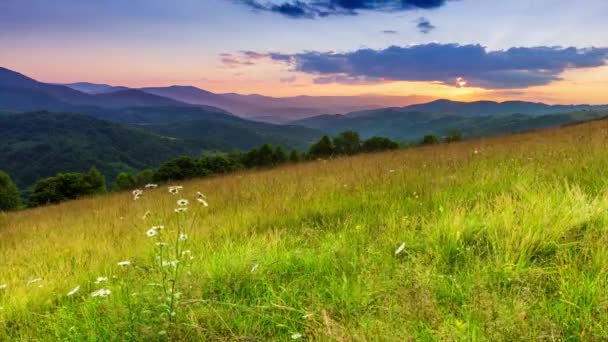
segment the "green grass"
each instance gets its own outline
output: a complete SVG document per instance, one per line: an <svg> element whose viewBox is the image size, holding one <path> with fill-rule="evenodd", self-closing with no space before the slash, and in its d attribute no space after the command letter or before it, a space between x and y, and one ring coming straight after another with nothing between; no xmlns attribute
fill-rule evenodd
<svg viewBox="0 0 608 342"><path fill-rule="evenodd" d="M290 340L293 334L301 334L303 340L473 340L477 341L552 340L608 340L608 148L606 120L559 129L505 137L300 164L266 171L250 172L187 182L179 196L170 195L165 188L148 191L136 202L130 193L113 194L39 209L0 215L0 284L8 284L0 293L0 339L31 340ZM164 268L155 266L155 240L144 235L151 226L162 224L173 232L180 226L189 233L188 247L195 258L183 262L177 288L180 294L174 318L166 308L166 293L148 283L161 282ZM181 218L173 212L177 198L190 199L189 211ZM195 203L196 191L208 194L209 208ZM101 287L112 290L110 297L93 298L89 294ZM82 287L75 296L65 296L76 284ZM108 276L108 283L94 284L98 276ZM119 267L117 261L132 260L133 266ZM28 285L36 277L44 280Z"/></svg>

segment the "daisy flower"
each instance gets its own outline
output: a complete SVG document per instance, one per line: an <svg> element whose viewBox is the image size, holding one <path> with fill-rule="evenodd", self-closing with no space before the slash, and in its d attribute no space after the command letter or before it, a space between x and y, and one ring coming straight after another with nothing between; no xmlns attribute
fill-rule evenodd
<svg viewBox="0 0 608 342"><path fill-rule="evenodd" d="M181 199L177 201L177 205L181 207L186 207L189 203L189 201L185 199Z"/></svg>
<svg viewBox="0 0 608 342"><path fill-rule="evenodd" d="M67 293L67 296L72 296L77 293L80 289L80 286L76 286L76 287Z"/></svg>
<svg viewBox="0 0 608 342"><path fill-rule="evenodd" d="M111 290L107 289L100 289L96 291L95 291L92 293L91 294L92 297L106 297L110 295L111 294Z"/></svg>

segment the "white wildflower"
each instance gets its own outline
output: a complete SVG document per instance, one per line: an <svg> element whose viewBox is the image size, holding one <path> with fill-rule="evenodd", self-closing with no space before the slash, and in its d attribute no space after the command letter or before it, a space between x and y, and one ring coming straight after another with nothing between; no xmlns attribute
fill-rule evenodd
<svg viewBox="0 0 608 342"><path fill-rule="evenodd" d="M0 284L0 290L5 290L7 288L7 284Z"/></svg>
<svg viewBox="0 0 608 342"><path fill-rule="evenodd" d="M143 195L143 190L139 189L135 189L137 190L133 190L132 193L135 196L139 195Z"/></svg>
<svg viewBox="0 0 608 342"><path fill-rule="evenodd" d="M149 211L150 210L146 211L142 217L143 221L144 220L152 213Z"/></svg>
<svg viewBox="0 0 608 342"><path fill-rule="evenodd" d="M106 297L110 295L111 294L111 290L107 289L100 289L96 291L95 291L92 293L91 294L92 297Z"/></svg>
<svg viewBox="0 0 608 342"><path fill-rule="evenodd" d="M122 267L123 266L127 266L131 265L131 262L129 261L120 261L122 262L118 262L117 265Z"/></svg>
<svg viewBox="0 0 608 342"><path fill-rule="evenodd" d="M202 193L199 191L197 191L197 194L198 198L206 198L206 196Z"/></svg>
<svg viewBox="0 0 608 342"><path fill-rule="evenodd" d="M204 205L202 206L208 207L208 204L205 199L201 198L197 198L197 201L202 204Z"/></svg>
<svg viewBox="0 0 608 342"><path fill-rule="evenodd" d="M163 261L162 263L162 267L169 267L167 266L177 267L177 264L180 262L177 260L173 260L175 261Z"/></svg>
<svg viewBox="0 0 608 342"><path fill-rule="evenodd" d="M396 255L400 254L405 248L405 243L403 243L396 249L395 254Z"/></svg>
<svg viewBox="0 0 608 342"><path fill-rule="evenodd" d="M298 333L295 333L291 335L291 339L293 340L297 340L302 338L302 334Z"/></svg>
<svg viewBox="0 0 608 342"><path fill-rule="evenodd" d="M181 207L185 207L188 206L189 202L189 201L185 199L181 199L177 201L177 205Z"/></svg>
<svg viewBox="0 0 608 342"><path fill-rule="evenodd" d="M150 184L146 184L145 187L146 188L156 188L159 186L156 184L148 183Z"/></svg>
<svg viewBox="0 0 608 342"><path fill-rule="evenodd" d="M43 281L42 280L41 278L37 278L33 279L29 281L28 281L27 285L29 285L39 282Z"/></svg>
<svg viewBox="0 0 608 342"><path fill-rule="evenodd" d="M188 239L188 235L183 233L182 232L179 236L179 241L186 241Z"/></svg>
<svg viewBox="0 0 608 342"><path fill-rule="evenodd" d="M163 247L168 246L168 243L164 242L158 242L157 241L156 246Z"/></svg>
<svg viewBox="0 0 608 342"><path fill-rule="evenodd" d="M173 194L174 195L178 194L179 192L183 187L181 186L169 186L168 189L169 193Z"/></svg>
<svg viewBox="0 0 608 342"><path fill-rule="evenodd" d="M72 296L77 293L80 289L80 286L76 286L76 287L67 293L67 296Z"/></svg>
<svg viewBox="0 0 608 342"><path fill-rule="evenodd" d="M98 277L95 283L98 284L104 282L105 282L109 279L106 277Z"/></svg>
<svg viewBox="0 0 608 342"><path fill-rule="evenodd" d="M177 208L176 207L175 212L178 213L186 212L188 208L186 207L179 207L181 208Z"/></svg>
<svg viewBox="0 0 608 342"><path fill-rule="evenodd" d="M258 265L257 263L253 265L250 271L252 273L256 272L257 268L258 270L259 264Z"/></svg>
<svg viewBox="0 0 608 342"><path fill-rule="evenodd" d="M158 231L154 227L150 229L146 232L147 237L148 236L149 237L153 237L157 235L158 235Z"/></svg>

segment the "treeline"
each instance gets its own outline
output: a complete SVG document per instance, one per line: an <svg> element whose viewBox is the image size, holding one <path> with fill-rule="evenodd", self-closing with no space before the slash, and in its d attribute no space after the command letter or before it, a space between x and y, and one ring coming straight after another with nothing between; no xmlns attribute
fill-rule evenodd
<svg viewBox="0 0 608 342"><path fill-rule="evenodd" d="M148 169L135 173L121 172L110 187L111 191L130 190L152 184L218 175L245 169L274 167L282 164L335 157L338 156L397 149L400 144L387 138L377 136L363 141L357 132L345 131L334 137L324 136L305 152L293 150L288 153L283 147L266 144L245 152L235 151L236 152L206 154L198 158L185 156L165 162L156 170ZM94 167L83 173L62 173L38 181L31 190L27 200L23 204L19 191L8 175L0 170L0 211L12 210L24 207L34 207L78 198L83 196L106 193L108 189L104 176ZM419 144L433 144L441 141L434 135L426 135ZM462 140L462 135L456 132L446 137L442 140L448 142Z"/></svg>

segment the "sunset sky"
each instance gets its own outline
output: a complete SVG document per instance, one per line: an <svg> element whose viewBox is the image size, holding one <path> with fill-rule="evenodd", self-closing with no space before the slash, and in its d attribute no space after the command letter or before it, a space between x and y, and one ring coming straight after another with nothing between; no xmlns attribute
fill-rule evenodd
<svg viewBox="0 0 608 342"><path fill-rule="evenodd" d="M515 99L560 103L608 103L608 1L600 0L299 0L0 0L0 65L45 82L65 83L82 81L130 86L194 85L215 92L257 93L274 96L311 95L417 95L468 101L480 99L507 100Z"/></svg>

